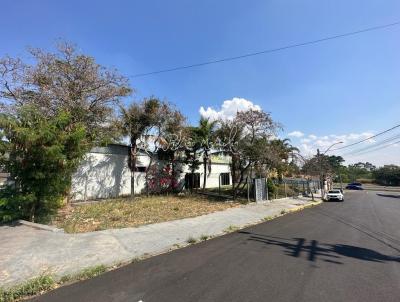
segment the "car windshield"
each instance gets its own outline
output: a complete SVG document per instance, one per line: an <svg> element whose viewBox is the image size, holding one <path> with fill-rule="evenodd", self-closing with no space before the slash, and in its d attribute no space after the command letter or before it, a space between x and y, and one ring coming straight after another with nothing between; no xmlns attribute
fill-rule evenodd
<svg viewBox="0 0 400 302"><path fill-rule="evenodd" d="M334 193L335 194L340 193L340 190L330 190L329 193Z"/></svg>

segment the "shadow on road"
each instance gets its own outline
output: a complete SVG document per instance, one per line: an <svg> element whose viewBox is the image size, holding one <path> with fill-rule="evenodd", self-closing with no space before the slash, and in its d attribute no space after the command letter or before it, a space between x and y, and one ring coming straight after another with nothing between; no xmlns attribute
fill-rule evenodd
<svg viewBox="0 0 400 302"><path fill-rule="evenodd" d="M318 258L323 261L336 264L344 264L339 260L344 257L353 258L365 261L378 262L382 263L391 261L400 262L400 257L396 257L383 254L374 250L366 248L342 244L328 244L320 243L316 240L307 241L305 238L289 238L291 239L264 235L244 231L237 232L241 234L249 235L248 240L250 241L254 241L269 245L279 246L283 248L286 255L298 258L304 256L309 261L315 262Z"/></svg>
<svg viewBox="0 0 400 302"><path fill-rule="evenodd" d="M377 230L372 230L366 225L361 223L357 224L349 221L346 217L340 216L331 212L320 209L311 209L310 211L318 214L323 215L354 229L387 246L400 253L400 249L396 246L400 246L400 240L385 232Z"/></svg>
<svg viewBox="0 0 400 302"><path fill-rule="evenodd" d="M383 197L392 198L396 198L400 199L400 195L388 194L377 193L378 196Z"/></svg>

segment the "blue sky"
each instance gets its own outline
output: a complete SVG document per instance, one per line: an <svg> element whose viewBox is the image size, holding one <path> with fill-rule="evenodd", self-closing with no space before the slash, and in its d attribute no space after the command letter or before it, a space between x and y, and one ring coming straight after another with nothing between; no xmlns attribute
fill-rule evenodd
<svg viewBox="0 0 400 302"><path fill-rule="evenodd" d="M3 1L0 23L0 54L23 55L26 46L49 48L60 38L77 43L82 51L95 57L101 64L116 68L126 76L177 66L237 55L306 41L400 20L400 1L369 0L297 1L272 0L268 1L215 1L210 0L190 1L15 1ZM219 111L224 101L242 98L270 112L274 118L286 127L281 137L298 130L304 135L291 136L292 140L306 152L315 152L316 147L322 148L340 137L348 143L399 123L400 77L400 26L392 28L256 57L202 67L139 78L131 78L131 84L137 90L132 99L155 95L175 103L194 124L199 118L200 106ZM371 160L378 164L393 162L400 164L400 147L395 146L353 160Z"/></svg>

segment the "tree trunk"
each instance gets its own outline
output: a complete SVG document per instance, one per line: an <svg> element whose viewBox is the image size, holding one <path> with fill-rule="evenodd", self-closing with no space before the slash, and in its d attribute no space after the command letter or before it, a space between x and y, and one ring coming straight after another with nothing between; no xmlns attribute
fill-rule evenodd
<svg viewBox="0 0 400 302"><path fill-rule="evenodd" d="M134 197L135 193L135 173L136 169L137 153L137 149L136 138L131 138L131 144L129 162L130 160L129 164L131 172L131 197Z"/></svg>
<svg viewBox="0 0 400 302"><path fill-rule="evenodd" d="M31 222L35 222L34 219L35 219L36 205L37 204L33 203L31 209L30 208L29 221Z"/></svg>
<svg viewBox="0 0 400 302"><path fill-rule="evenodd" d="M203 181L203 186L202 188L204 192L206 187L207 173L208 156L207 150L206 152L205 150L203 157L203 168L204 172Z"/></svg>
<svg viewBox="0 0 400 302"><path fill-rule="evenodd" d="M236 197L240 187L245 179L244 177L244 173L246 173L251 164L249 163L244 169L240 169L240 177L239 181L236 186L236 188L234 185L234 196ZM242 190L244 187L243 185L243 187ZM242 191L241 189L240 192Z"/></svg>
<svg viewBox="0 0 400 302"><path fill-rule="evenodd" d="M190 191L191 195L193 193L194 181L194 176L195 170L194 165L192 165L191 170L191 176L189 182ZM197 162L196 161L196 151L194 151L193 154L193 163Z"/></svg>
<svg viewBox="0 0 400 302"><path fill-rule="evenodd" d="M146 196L149 197L149 191L148 176L148 172L153 162L153 156L151 153L150 158L150 160L147 168L145 174L146 191ZM159 172L160 171L155 172L158 174Z"/></svg>
<svg viewBox="0 0 400 302"><path fill-rule="evenodd" d="M233 198L235 201L236 197L235 183L236 179L236 158L234 154L232 154L231 157L231 161L232 161L231 165L232 183L232 190Z"/></svg>
<svg viewBox="0 0 400 302"><path fill-rule="evenodd" d="M171 159L171 175L170 190L172 193L175 189L174 187L176 183L175 176L175 152L172 152Z"/></svg>

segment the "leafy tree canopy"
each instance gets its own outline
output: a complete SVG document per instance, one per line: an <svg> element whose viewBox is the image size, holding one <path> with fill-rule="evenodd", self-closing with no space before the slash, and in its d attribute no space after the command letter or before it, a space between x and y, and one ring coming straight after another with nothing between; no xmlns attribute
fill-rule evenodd
<svg viewBox="0 0 400 302"><path fill-rule="evenodd" d="M44 218L55 211L68 191L71 183L71 176L83 156L88 150L91 143L87 141L86 129L84 123L76 123L71 127L72 114L68 112L60 112L51 119L46 118L40 110L30 106L24 106L17 109L14 115L0 114L0 135L7 139L0 144L0 164L12 175L13 183L0 192L0 220L7 221L20 218L36 221Z"/></svg>

